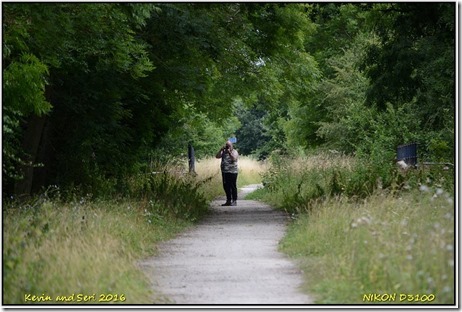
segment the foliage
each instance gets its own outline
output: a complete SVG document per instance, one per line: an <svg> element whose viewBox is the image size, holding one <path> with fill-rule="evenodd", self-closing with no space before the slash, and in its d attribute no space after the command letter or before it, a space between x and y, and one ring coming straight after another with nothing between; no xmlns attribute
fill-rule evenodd
<svg viewBox="0 0 462 312"><path fill-rule="evenodd" d="M36 90L42 101L34 101L36 106L45 101L54 106L46 118L46 126L33 132L17 133L25 151L30 157L32 162L45 162L47 177L38 180L58 182L63 185L87 183L107 167L111 169L118 165L115 146L121 142L126 143L129 137L122 124L130 115L121 102L123 82L134 81L153 68L151 62L146 59L143 49L144 45L136 40L126 21L130 21L131 12L125 10L123 5L99 4L27 4L11 3L4 5L5 50L3 62L10 65L3 68L7 78L12 70L16 70L18 62L22 60L24 55L35 55L27 61L35 60L33 64L42 64L41 76L35 74L36 80L46 74L47 86L39 81L35 82ZM15 102L22 98L10 92L12 96L5 99L6 110L11 112ZM17 120L21 128L34 128L34 119L29 118ZM28 94L23 83L16 87L16 93ZM34 71L28 70L28 78L32 79ZM110 163L105 156L113 154L113 157ZM29 174L24 179L30 181L33 177ZM20 75L13 73L17 82ZM119 133L117 137L110 135L115 132ZM8 194L13 190L7 185ZM72 179L67 178L73 173ZM35 114L42 112L35 110Z"/></svg>
<svg viewBox="0 0 462 312"><path fill-rule="evenodd" d="M307 42L311 44L307 48L317 61L323 76L314 83L315 94L302 104L300 113L290 117L301 132L305 131L304 139L298 142L306 146L322 144L341 151L369 157L369 152L374 150L391 153L398 145L414 141L418 142L423 160L438 158L453 163L454 105L453 89L454 77L453 48L454 44L453 27L454 7L450 4L357 4L315 4L309 13L317 28ZM437 146L448 146L440 151L431 149ZM389 161L386 157L376 157L378 161ZM430 72L438 66L437 73ZM435 140L443 143L434 145ZM434 39L439 38L441 45ZM442 157L443 150L448 152ZM335 41L329 40L335 36Z"/></svg>
<svg viewBox="0 0 462 312"><path fill-rule="evenodd" d="M365 73L374 80L368 93L368 102L384 110L387 100L395 107L405 102L413 103L412 107L413 115L421 124L421 137L419 141L427 154L427 157L432 158L431 152L426 145L433 138L444 141L443 145L450 146L444 158L449 162L453 162L454 156L453 150L454 118L454 77L455 72L454 61L454 7L450 4L439 4L418 6L411 4L400 6L391 5L377 8L377 12L390 12L390 20L379 20L378 27L385 23L390 26L389 31L378 31L381 41L380 46L372 45L364 62ZM438 157L442 158L440 150Z"/></svg>
<svg viewBox="0 0 462 312"><path fill-rule="evenodd" d="M366 73L373 81L368 97L370 102L374 102L382 109L387 102L397 103L409 102L416 96L419 103L424 107L441 108L433 112L439 114L443 108L451 108L453 104L452 98L454 83L454 65L453 61L454 31L454 5L449 3L431 4L408 4L386 4L377 6L371 13L371 18L380 16L375 25L376 32L381 39L379 44L371 45L365 63ZM436 122L439 118L435 116L427 122ZM425 109L422 113L428 117L429 112ZM438 98L433 97L435 93L439 94ZM428 103L429 99L435 103Z"/></svg>
<svg viewBox="0 0 462 312"><path fill-rule="evenodd" d="M323 153L290 158L272 154L270 167L263 177L264 189L253 195L252 199L262 199L289 213L294 221L290 225L289 231L281 244L281 249L298 260L306 276L305 290L316 298L318 304L350 304L371 303L363 301L365 294L421 293L436 295L433 303L454 304L454 172L437 167L423 167L406 171L381 163L378 158L366 161L362 158L343 155L333 151ZM398 301L388 302L404 304Z"/></svg>
<svg viewBox="0 0 462 312"><path fill-rule="evenodd" d="M51 105L45 99L44 93L48 71L47 66L40 62L38 58L31 54L22 54L16 62L11 63L4 71L3 82L3 94L10 104L10 109L20 112L25 115L33 113L40 115L46 113L51 109Z"/></svg>
<svg viewBox="0 0 462 312"><path fill-rule="evenodd" d="M128 196L145 200L149 203L147 209L155 218L165 216L176 218L180 218L191 221L196 221L206 213L208 209L207 201L201 192L199 192L200 183L194 183L194 180L188 179L188 175L183 179L172 176L167 172L163 173L159 172L146 175L146 177L136 179L136 183L132 188L128 190Z"/></svg>
<svg viewBox="0 0 462 312"><path fill-rule="evenodd" d="M203 156L211 153L215 144L235 131L238 124L235 119L227 123L233 113L234 98L240 96L246 100L255 96L254 90L265 88L265 97L270 100L275 83L281 91L280 95L296 103L296 94L301 94L298 86L306 86L313 72L304 65L311 57L303 51L303 44L310 22L304 17L304 5L287 6L275 4L78 4L48 4L4 3L4 72L9 81L12 73L17 79L21 55L29 55L40 76L34 77L37 88L34 92L52 106L41 128L32 133L19 130L38 125L32 118L23 119L12 109L21 97L17 92L6 99L5 104L10 129L16 135L7 141L10 158L16 159L21 151L12 147L15 140L19 141L32 163L44 163L44 168L30 171L30 164L15 170L24 170L24 180L29 187L19 190L9 180L4 186L4 194L35 191L48 184L56 184L71 189L75 186L92 189L104 187L103 180L114 180L114 186L126 175L137 171L155 149L174 155L186 147L185 136L192 137ZM275 71L284 75L274 80ZM43 110L43 105L37 102L35 108ZM15 167L15 163L10 161L6 168ZM271 105L287 100L278 98ZM288 89L283 91L281 83L285 83Z"/></svg>
<svg viewBox="0 0 462 312"><path fill-rule="evenodd" d="M2 155L3 155L3 161L2 172L4 177L3 181L7 182L20 180L23 176L18 169L18 165L33 165L28 163L27 158L23 151L19 148L21 131L20 122L26 117L32 114L40 116L50 111L52 105L45 98L44 94L48 73L48 67L32 54L23 53L16 61L11 63L3 70L3 86L2 88L4 101L10 105L2 108L3 124L2 130L4 135Z"/></svg>
<svg viewBox="0 0 462 312"><path fill-rule="evenodd" d="M330 79L326 79L320 82L317 87L319 91L317 97L322 104L327 115L324 119L317 122L318 128L316 131L317 135L323 139L330 148L337 149L351 154L358 148L368 135L372 133L370 124L374 119L376 115L375 111L365 105L365 95L368 85L368 81L364 76L357 68L357 62L364 54L364 48L368 41L373 39L366 35L357 35L355 42L350 43L351 48L344 52L342 56L333 57L326 61L330 66L330 70L333 72Z"/></svg>
<svg viewBox="0 0 462 312"><path fill-rule="evenodd" d="M276 150L289 153L293 150L324 145L342 152L368 155L368 151L384 149L393 150L406 139L419 141L423 155L430 160L454 162L454 121L453 6L449 4L379 4L318 3L312 4L239 3L214 4L204 3L117 4L113 3L60 4L5 3L4 8L3 64L4 78L4 194L29 193L51 184L58 184L62 187L117 187L127 174L137 173L150 158L184 157L187 143L193 142L199 156L210 155L229 135L238 133L243 152L263 158ZM393 133L387 130L391 123L403 128ZM22 178L26 187L18 188L16 182Z"/></svg>
<svg viewBox="0 0 462 312"><path fill-rule="evenodd" d="M239 152L243 155L248 155L255 154L260 159L267 157L269 153L270 149L268 145L271 141L271 137L268 133L268 130L265 126L265 117L267 114L264 104L256 102L251 108L246 108L242 102L240 102L236 110L237 116L242 125L237 129L236 134L238 141Z"/></svg>
<svg viewBox="0 0 462 312"><path fill-rule="evenodd" d="M454 177L451 168L446 169L435 167L416 169L403 172L391 162L383 162L377 154L372 154L369 162L361 158L353 158L336 153L330 154L325 153L302 157L298 156L291 159L285 156L272 155L269 168L263 175L262 180L266 191L260 194L263 199L288 212L296 214L310 212L317 203L338 196L344 196L353 200L366 198L378 192L383 192L398 195L411 189L415 189L424 184L440 188L451 194L454 192Z"/></svg>
<svg viewBox="0 0 462 312"><path fill-rule="evenodd" d="M209 156L214 156L216 152L235 131L240 123L237 117L233 116L219 122L212 121L202 114L196 112L192 112L180 121L181 126L171 129L165 136L161 138L160 142L155 150L152 154L154 158L160 161L164 161L176 157L180 159L187 159L187 146L190 142L194 149L196 159L206 158ZM237 149L241 146L240 142L236 145Z"/></svg>
<svg viewBox="0 0 462 312"><path fill-rule="evenodd" d="M39 281L60 286L63 279L80 282L81 273L60 267L49 279L39 272L53 271L59 254L69 254L81 272L83 265L67 247L68 237L82 234L76 226L81 211L88 212L95 230L98 222L110 219L115 232L88 231L102 239L96 243L87 238L69 244L77 250L105 250L108 259L118 259L126 271L103 271L102 283L117 285L128 276L138 280L135 271L125 263L132 253L125 240L136 241L140 233L119 237L126 232L119 219L109 218L111 208L125 217L125 209L117 203L108 207L78 204L75 198L111 198L135 200L137 209L126 218L160 227L199 219L207 210L207 201L221 193L218 167L194 177L184 175L187 143L193 144L198 159L213 155L230 135L237 134L240 153L270 160L271 165L262 178L266 188L259 194L275 205L295 214L308 212L309 218L321 212L325 204L339 198L353 215L355 207L368 210L367 200L385 196L384 210L399 203L392 195L404 196L410 211L400 211L405 217L414 218L413 203L422 204L429 213L434 213L427 201L411 198L419 187L434 187L437 195L454 193L453 168L419 166L418 170L400 171L394 166L397 145L418 142L420 163L426 160L453 164L455 160L455 65L454 61L455 7L453 3L55 3L3 3L3 83L3 201L13 195L29 195L56 184L62 201L46 201L28 210L9 204L6 214L9 226L6 238L5 282L9 303L21 299L16 291L38 291ZM369 260L363 257L368 247L360 243L370 234L366 231L351 232L353 254L340 250L344 257L333 280L343 280L338 286L343 291L348 283L365 290L379 280L384 289L424 290L414 286L419 282L429 287L434 272L424 271L434 263L423 261L420 252L412 255L425 270L404 272L428 278L394 284L396 271L383 272L370 261L378 261L377 254ZM362 279L349 283L349 260L364 266L351 271ZM450 245L445 233L432 233L434 241ZM308 148L328 152L329 156L319 154L300 157ZM342 238L344 218L335 219L336 231ZM402 228L377 225L385 235ZM113 249L122 241L124 258L114 254ZM47 219L71 220L67 228ZM166 169L165 164L181 165L176 173ZM445 302L450 300L444 287L440 299ZM253 170L253 176L242 181L259 182ZM137 293L143 281L129 289ZM397 260L404 256L389 249ZM320 218L313 226L327 222ZM432 232L431 224L422 228ZM338 236L325 236L334 241Z"/></svg>

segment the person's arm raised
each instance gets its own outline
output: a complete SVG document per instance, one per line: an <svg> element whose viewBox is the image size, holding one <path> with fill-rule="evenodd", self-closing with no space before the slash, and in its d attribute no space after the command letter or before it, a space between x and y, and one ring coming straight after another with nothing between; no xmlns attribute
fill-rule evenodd
<svg viewBox="0 0 462 312"><path fill-rule="evenodd" d="M238 158L238 153L237 151L233 149L234 150L230 151L229 152L230 157L233 162L236 162Z"/></svg>
<svg viewBox="0 0 462 312"><path fill-rule="evenodd" d="M216 158L221 158L224 150L224 148L221 148L216 155Z"/></svg>

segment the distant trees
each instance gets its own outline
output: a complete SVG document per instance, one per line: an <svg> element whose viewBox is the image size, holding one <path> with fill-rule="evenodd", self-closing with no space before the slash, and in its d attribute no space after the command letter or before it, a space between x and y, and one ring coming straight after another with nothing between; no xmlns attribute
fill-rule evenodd
<svg viewBox="0 0 462 312"><path fill-rule="evenodd" d="M369 46L367 55L363 62L362 68L371 82L367 92L367 103L382 111L388 109L409 115L400 120L408 119L407 126L421 146L429 158L444 158L450 162L454 162L455 83L455 7L451 3L405 3L399 4L377 5L371 13L372 17L387 16L386 18L377 18L373 29L380 40Z"/></svg>
<svg viewBox="0 0 462 312"><path fill-rule="evenodd" d="M279 148L288 149L299 146L310 148L325 146L344 152L385 160L392 158L398 144L413 141L419 142L419 150L426 159L454 161L454 119L455 99L454 87L455 77L454 38L455 6L449 3L375 4L318 3L304 6L305 29L304 36L300 36L306 58L295 62L305 70L305 74L298 72L297 77L305 81L288 80L292 75L277 68L285 63L275 62L268 66L267 72L272 71L271 79L280 83L271 83L273 90L264 89L257 93L261 96L271 93L266 99L267 114L258 118L264 121L266 135L270 135L272 144L279 142ZM292 70L295 66L286 66Z"/></svg>
<svg viewBox="0 0 462 312"><path fill-rule="evenodd" d="M305 4L291 3L3 3L3 194L28 194L52 183L93 193L122 189L126 176L145 170L153 157L166 159L185 153L188 141L194 143L198 157L210 154L232 133L237 133L243 154L256 153L263 158L276 148L281 151L325 145L350 153L369 155L375 150L392 150L398 142L413 140L425 143L425 151L429 157L450 160L454 158L454 23L455 5L450 3L370 3L364 4L326 3Z"/></svg>
<svg viewBox="0 0 462 312"><path fill-rule="evenodd" d="M273 107L264 118L274 134L277 128L283 132L283 141L279 135L273 137L274 141L284 142L284 149L300 146L307 148L324 146L389 164L394 155L397 145L413 141L418 142L421 155L428 160L454 161L455 65L454 49L455 7L451 3L373 4L318 3L304 7L306 15L310 22L304 37L304 51L313 59L309 62L296 62L312 73L311 79L297 84L295 101L287 97ZM287 92L291 85L284 82L282 89ZM275 77L291 77L278 71Z"/></svg>

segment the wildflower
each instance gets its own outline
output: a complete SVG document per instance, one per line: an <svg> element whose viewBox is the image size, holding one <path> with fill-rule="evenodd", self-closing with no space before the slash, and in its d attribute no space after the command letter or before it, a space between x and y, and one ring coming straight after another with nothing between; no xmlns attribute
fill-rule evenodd
<svg viewBox="0 0 462 312"><path fill-rule="evenodd" d="M361 217L356 220L357 223L361 225L362 224L367 224L367 225L371 223L371 219L369 217L365 216Z"/></svg>
<svg viewBox="0 0 462 312"><path fill-rule="evenodd" d="M355 228L361 225L369 225L371 222L371 218L367 217L366 215L355 220L354 219L350 225L351 228Z"/></svg>
<svg viewBox="0 0 462 312"><path fill-rule="evenodd" d="M428 277L427 280L428 284L433 285L434 281L433 281L432 277Z"/></svg>
<svg viewBox="0 0 462 312"><path fill-rule="evenodd" d="M420 191L424 192L428 192L430 190L428 186L424 185L421 185L419 188Z"/></svg>

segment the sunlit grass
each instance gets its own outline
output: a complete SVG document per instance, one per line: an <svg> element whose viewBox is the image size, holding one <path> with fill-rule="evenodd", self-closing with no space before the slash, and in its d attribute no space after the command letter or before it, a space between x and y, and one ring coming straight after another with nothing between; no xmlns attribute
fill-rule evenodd
<svg viewBox="0 0 462 312"><path fill-rule="evenodd" d="M196 180L199 181L203 181L208 180L202 185L201 189L209 200L224 195L220 166L221 159L211 158L206 158L197 161L195 168L197 173ZM239 188L250 184L257 184L261 183L261 175L266 169L266 164L258 161L250 157L240 156L238 163L239 172L237 182Z"/></svg>
<svg viewBox="0 0 462 312"><path fill-rule="evenodd" d="M262 182L262 174L267 170L267 165L265 162L257 161L250 157L241 157L239 160L239 167L238 186L241 187L252 184L258 184Z"/></svg>

